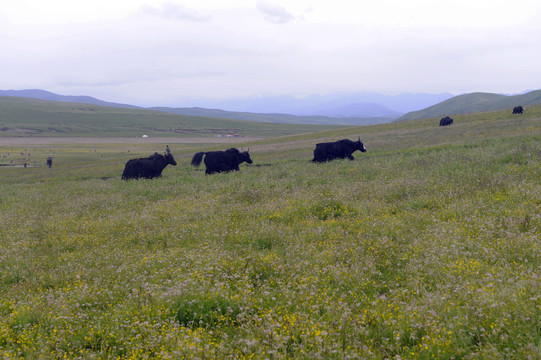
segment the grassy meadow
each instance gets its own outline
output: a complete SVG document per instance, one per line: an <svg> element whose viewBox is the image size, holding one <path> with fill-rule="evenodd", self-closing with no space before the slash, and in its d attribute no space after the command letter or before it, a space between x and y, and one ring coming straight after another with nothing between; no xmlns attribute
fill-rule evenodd
<svg viewBox="0 0 541 360"><path fill-rule="evenodd" d="M208 176L188 164L196 151L223 149L223 145L169 144L179 165L165 168L162 179L120 181L124 163L130 158L163 151L166 145L92 144L0 146L0 156L31 150L40 165L50 153L55 155L53 168L0 166L0 359L227 359L541 359L541 108L528 107L528 114L514 118L509 111L457 116L452 127L440 128L437 118L273 138L246 144L255 163L237 172ZM309 163L315 143L360 136L369 152L354 154L356 161L341 160L323 164Z"/></svg>

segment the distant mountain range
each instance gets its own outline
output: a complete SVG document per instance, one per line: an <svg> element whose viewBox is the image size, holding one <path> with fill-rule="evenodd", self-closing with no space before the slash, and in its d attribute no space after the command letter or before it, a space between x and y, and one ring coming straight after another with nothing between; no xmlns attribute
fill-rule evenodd
<svg viewBox="0 0 541 360"><path fill-rule="evenodd" d="M271 109L281 106L280 112L284 112L297 115L314 115L339 116L344 115L351 116L354 114L357 116L379 116L396 117L409 112L423 109L453 97L451 93L431 94L415 94L403 93L395 95L386 95L370 92L359 92L348 94L313 95L303 99L297 99L289 97L274 97L262 99L252 104L260 112L265 108L265 104L260 103L266 101ZM286 101L284 105L279 101ZM253 103L247 102L245 106ZM247 107L245 111L250 111Z"/></svg>
<svg viewBox="0 0 541 360"><path fill-rule="evenodd" d="M159 107L145 108L179 114L197 116L208 116L232 119L266 122L349 125L365 125L390 122L409 111L423 108L452 97L452 94L404 94L388 96L376 93L361 92L350 94L314 95L301 99L289 96L279 96L259 98L252 98L202 103L206 106L193 106L182 104L177 107ZM0 96L22 97L50 101L83 103L103 106L127 108L144 108L132 105L105 101L88 96L70 96L60 95L40 89L28 90L0 90Z"/></svg>
<svg viewBox="0 0 541 360"><path fill-rule="evenodd" d="M357 117L361 114L370 114L370 116L374 116L388 118L397 118L404 114L403 113L392 110L387 107L374 103L353 103L345 105L336 108L326 109L322 109L316 112L320 115L331 117L348 118L353 117Z"/></svg>
<svg viewBox="0 0 541 360"><path fill-rule="evenodd" d="M536 105L541 104L541 89L518 95L505 95L489 93L484 93L478 92L456 96L437 104L418 111L410 112L400 117L395 121L411 120L424 118L437 117L448 115L493 111L509 108L510 110L514 107L519 105L524 106Z"/></svg>
<svg viewBox="0 0 541 360"><path fill-rule="evenodd" d="M126 104L103 101L89 96L67 96L55 94L44 90L35 89L31 90L0 90L0 96L22 97L50 101L80 103L111 107L153 110L183 115L276 123L283 123L331 125L367 125L448 115L490 111L511 108L518 105L527 106L541 103L541 89L518 95L506 95L487 93L473 93L455 96L448 93L436 94L414 94L384 95L376 93L363 92L350 94L315 95L302 99L286 96L208 102L206 106L153 107L147 108Z"/></svg>

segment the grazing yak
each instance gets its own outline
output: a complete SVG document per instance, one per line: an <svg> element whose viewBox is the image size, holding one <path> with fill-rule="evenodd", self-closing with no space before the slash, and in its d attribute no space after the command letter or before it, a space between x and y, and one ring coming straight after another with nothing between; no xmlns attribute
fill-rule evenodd
<svg viewBox="0 0 541 360"><path fill-rule="evenodd" d="M206 169L205 174L209 174L233 171L239 171L239 165L243 162L250 164L253 162L249 155L249 151L240 152L237 148L230 148L230 149L223 151L199 152L194 155L192 159L191 164L196 167L200 166L203 156Z"/></svg>
<svg viewBox="0 0 541 360"><path fill-rule="evenodd" d="M312 162L325 162L330 161L336 159L345 159L354 160L352 153L357 150L363 152L367 151L359 137L358 141L355 142L348 139L339 140L335 142L321 143L316 144L316 147L314 151L314 157Z"/></svg>
<svg viewBox="0 0 541 360"><path fill-rule="evenodd" d="M440 121L439 126L449 126L453 123L453 119L448 116L444 116Z"/></svg>
<svg viewBox="0 0 541 360"><path fill-rule="evenodd" d="M137 179L142 178L151 179L157 177L161 177L163 169L170 164L174 166L177 164L172 155L168 146L167 145L165 155L158 154L157 152L147 158L142 158L132 159L127 162L122 176L122 180Z"/></svg>
<svg viewBox="0 0 541 360"><path fill-rule="evenodd" d="M522 114L525 109L521 106L517 106L513 108L512 114Z"/></svg>

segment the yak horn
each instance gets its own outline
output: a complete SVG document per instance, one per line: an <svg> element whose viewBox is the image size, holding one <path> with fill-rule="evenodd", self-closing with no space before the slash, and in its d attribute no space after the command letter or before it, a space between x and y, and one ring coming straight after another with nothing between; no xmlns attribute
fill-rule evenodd
<svg viewBox="0 0 541 360"><path fill-rule="evenodd" d="M166 145L166 153L169 154L170 154L170 150L168 145Z"/></svg>

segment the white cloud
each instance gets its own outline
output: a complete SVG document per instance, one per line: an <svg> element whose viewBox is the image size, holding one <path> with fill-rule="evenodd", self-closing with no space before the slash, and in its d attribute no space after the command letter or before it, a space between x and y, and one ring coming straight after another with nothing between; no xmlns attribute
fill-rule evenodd
<svg viewBox="0 0 541 360"><path fill-rule="evenodd" d="M266 21L277 24L282 24L294 21L295 20L295 16L288 12L284 6L278 5L273 4L265 0L257 0L257 9L264 14L264 17Z"/></svg>

